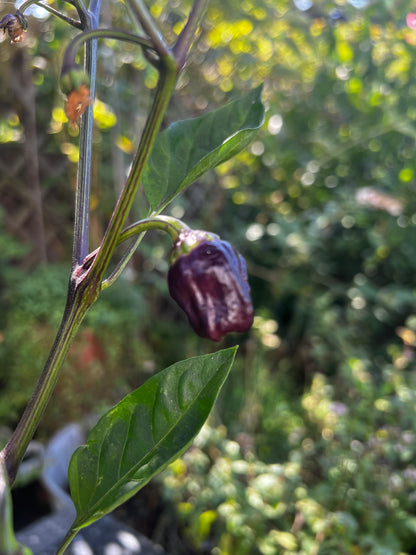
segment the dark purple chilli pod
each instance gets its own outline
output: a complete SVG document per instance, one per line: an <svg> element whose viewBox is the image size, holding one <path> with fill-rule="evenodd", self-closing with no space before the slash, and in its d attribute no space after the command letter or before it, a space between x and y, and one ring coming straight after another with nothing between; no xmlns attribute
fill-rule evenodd
<svg viewBox="0 0 416 555"><path fill-rule="evenodd" d="M172 297L187 314L190 324L197 334L217 342L229 332L245 332L251 327L253 320L253 309L247 277L247 271L244 259L228 242L221 240L218 236L202 231L187 230L181 233L174 245L168 277L169 292Z"/></svg>

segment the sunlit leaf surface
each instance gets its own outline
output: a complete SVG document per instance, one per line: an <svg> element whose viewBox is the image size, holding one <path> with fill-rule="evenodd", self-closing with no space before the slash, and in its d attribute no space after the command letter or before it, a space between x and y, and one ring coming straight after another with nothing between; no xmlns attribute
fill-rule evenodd
<svg viewBox="0 0 416 555"><path fill-rule="evenodd" d="M138 389L130 394L103 416L90 434L87 445L77 449L70 462L69 475L71 494L78 513L73 530L84 527L112 510L133 495L155 475L187 448L206 420L232 364L236 347L211 354L193 358L177 363L154 376Z"/></svg>
<svg viewBox="0 0 416 555"><path fill-rule="evenodd" d="M168 204L175 196L208 170L227 160L239 152L249 144L263 122L264 110L260 97L262 87L258 87L246 96L201 117L177 122L160 134L153 150L148 167L143 179L143 185L152 210L160 209Z"/></svg>

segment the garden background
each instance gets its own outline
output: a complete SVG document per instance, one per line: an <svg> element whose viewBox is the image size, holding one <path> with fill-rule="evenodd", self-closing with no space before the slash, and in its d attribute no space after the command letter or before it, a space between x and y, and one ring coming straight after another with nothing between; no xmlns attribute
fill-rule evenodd
<svg viewBox="0 0 416 555"><path fill-rule="evenodd" d="M169 296L166 283L169 243L161 235L149 234L124 275L94 306L73 346L37 437L44 440L65 424L106 409L156 371L180 359L239 343L238 357L211 418L193 447L138 496L137 517L143 530L172 554L352 554L391 555L416 553L416 163L416 31L412 29L411 1L212 0L202 33L176 91L166 123L202 114L264 82L266 123L249 149L211 172L170 206L169 212L195 228L209 229L233 243L246 258L256 314L252 330L243 336L229 336L219 346L196 336ZM50 348L64 306L70 261L78 130L68 125L57 81L64 47L69 42L68 27L41 9L34 9L22 44L9 47L7 34L0 49L0 432L5 440L21 414ZM91 248L97 247L130 163L158 75L134 45L100 41L91 211ZM156 0L148 4L162 27L180 33L189 2ZM101 24L127 29L129 20L122 2L106 1ZM146 215L146 201L140 193L135 209L137 219ZM13 2L4 2L5 12L12 11Z"/></svg>

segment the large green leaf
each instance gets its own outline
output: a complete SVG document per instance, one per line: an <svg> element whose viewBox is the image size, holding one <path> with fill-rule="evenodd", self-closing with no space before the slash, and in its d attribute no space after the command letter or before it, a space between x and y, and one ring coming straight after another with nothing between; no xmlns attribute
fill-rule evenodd
<svg viewBox="0 0 416 555"><path fill-rule="evenodd" d="M152 211L160 211L180 192L195 181L199 176L235 155L249 144L264 121L264 108L261 102L261 95L262 87L260 86L245 96L232 102L225 106L198 118L180 121L176 122L159 135L152 152L148 166L143 177L143 186Z"/></svg>
<svg viewBox="0 0 416 555"><path fill-rule="evenodd" d="M86 526L111 511L132 496L156 474L182 453L190 444L205 422L231 367L235 355L236 347L212 354L193 358L177 363L154 376L138 389L130 394L103 416L90 433L87 445L79 447L72 456L69 467L69 480L72 496L77 512L77 517L72 527L74 531Z"/></svg>

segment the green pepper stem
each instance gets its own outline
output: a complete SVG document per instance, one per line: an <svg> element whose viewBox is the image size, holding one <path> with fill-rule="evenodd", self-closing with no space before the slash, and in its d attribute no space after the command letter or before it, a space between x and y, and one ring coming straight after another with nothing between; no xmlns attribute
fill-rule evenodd
<svg viewBox="0 0 416 555"><path fill-rule="evenodd" d="M155 49L160 57L163 58L167 57L171 55L170 50L163 36L157 26L153 18L149 12L146 5L143 0L126 0L129 10L129 12L140 25L150 39Z"/></svg>
<svg viewBox="0 0 416 555"><path fill-rule="evenodd" d="M78 50L82 44L93 39L99 39L104 38L125 41L137 44L145 48L150 50L154 49L152 43L148 40L135 34L120 30L109 28L111 29L95 29L85 32L74 37L65 50L61 74L64 74L67 70L75 65L75 57Z"/></svg>
<svg viewBox="0 0 416 555"><path fill-rule="evenodd" d="M66 549L70 544L78 532L78 530L74 530L71 528L66 535L62 542L62 543L59 548L56 552L56 555L64 555Z"/></svg>
<svg viewBox="0 0 416 555"><path fill-rule="evenodd" d="M75 200L74 224L73 257L72 267L81 264L89 250L89 225L91 182L92 152L94 119L93 106L89 105L80 124L79 154L80 152L77 177L77 186ZM97 57L97 40L91 40L86 43L85 54L85 71L89 75L90 95L94 100L96 89ZM95 29L98 25L98 18L101 2L101 0L98 0L93 11L86 13L87 26L85 30Z"/></svg>
<svg viewBox="0 0 416 555"><path fill-rule="evenodd" d="M173 242L176 241L180 233L191 229L179 219L173 217L162 215L147 218L134 223L126 228L121 234L118 242L120 243L134 236L149 230L156 229L166 231L170 235Z"/></svg>
<svg viewBox="0 0 416 555"><path fill-rule="evenodd" d="M4 462L9 476L10 484L14 482L19 464L35 431L53 390L61 367L65 358L72 340L83 318L92 302L87 302L79 288L77 292L73 284L69 289L66 309L52 349L33 394L18 425L7 444L1 452L0 457Z"/></svg>
<svg viewBox="0 0 416 555"><path fill-rule="evenodd" d="M64 21L69 24L79 29L84 29L82 21L78 21L60 12L54 8L44 3L37 0L28 0L22 4L19 9L22 13L26 10L32 5L37 5L35 6L41 7L50 13Z"/></svg>
<svg viewBox="0 0 416 555"><path fill-rule="evenodd" d="M152 108L146 123L135 159L133 161L132 167L124 188L118 201L91 270L95 280L100 283L116 246L140 184L145 168L158 133L168 104L176 83L177 77L176 64L170 55L161 60L162 70Z"/></svg>
<svg viewBox="0 0 416 555"><path fill-rule="evenodd" d="M138 221L126 228L121 234L118 242L119 244L128 239L138 236L136 241L129 247L126 253L124 253L123 257L109 277L102 282L102 289L104 290L113 284L120 275L127 265L142 239L147 231L154 229L166 231L174 243L178 238L180 233L191 229L180 220L172 217L160 215Z"/></svg>
<svg viewBox="0 0 416 555"><path fill-rule="evenodd" d="M196 37L196 33L206 11L210 0L195 0L188 18L187 22L179 36L173 48L173 52L179 68L182 68L185 64L191 46Z"/></svg>

